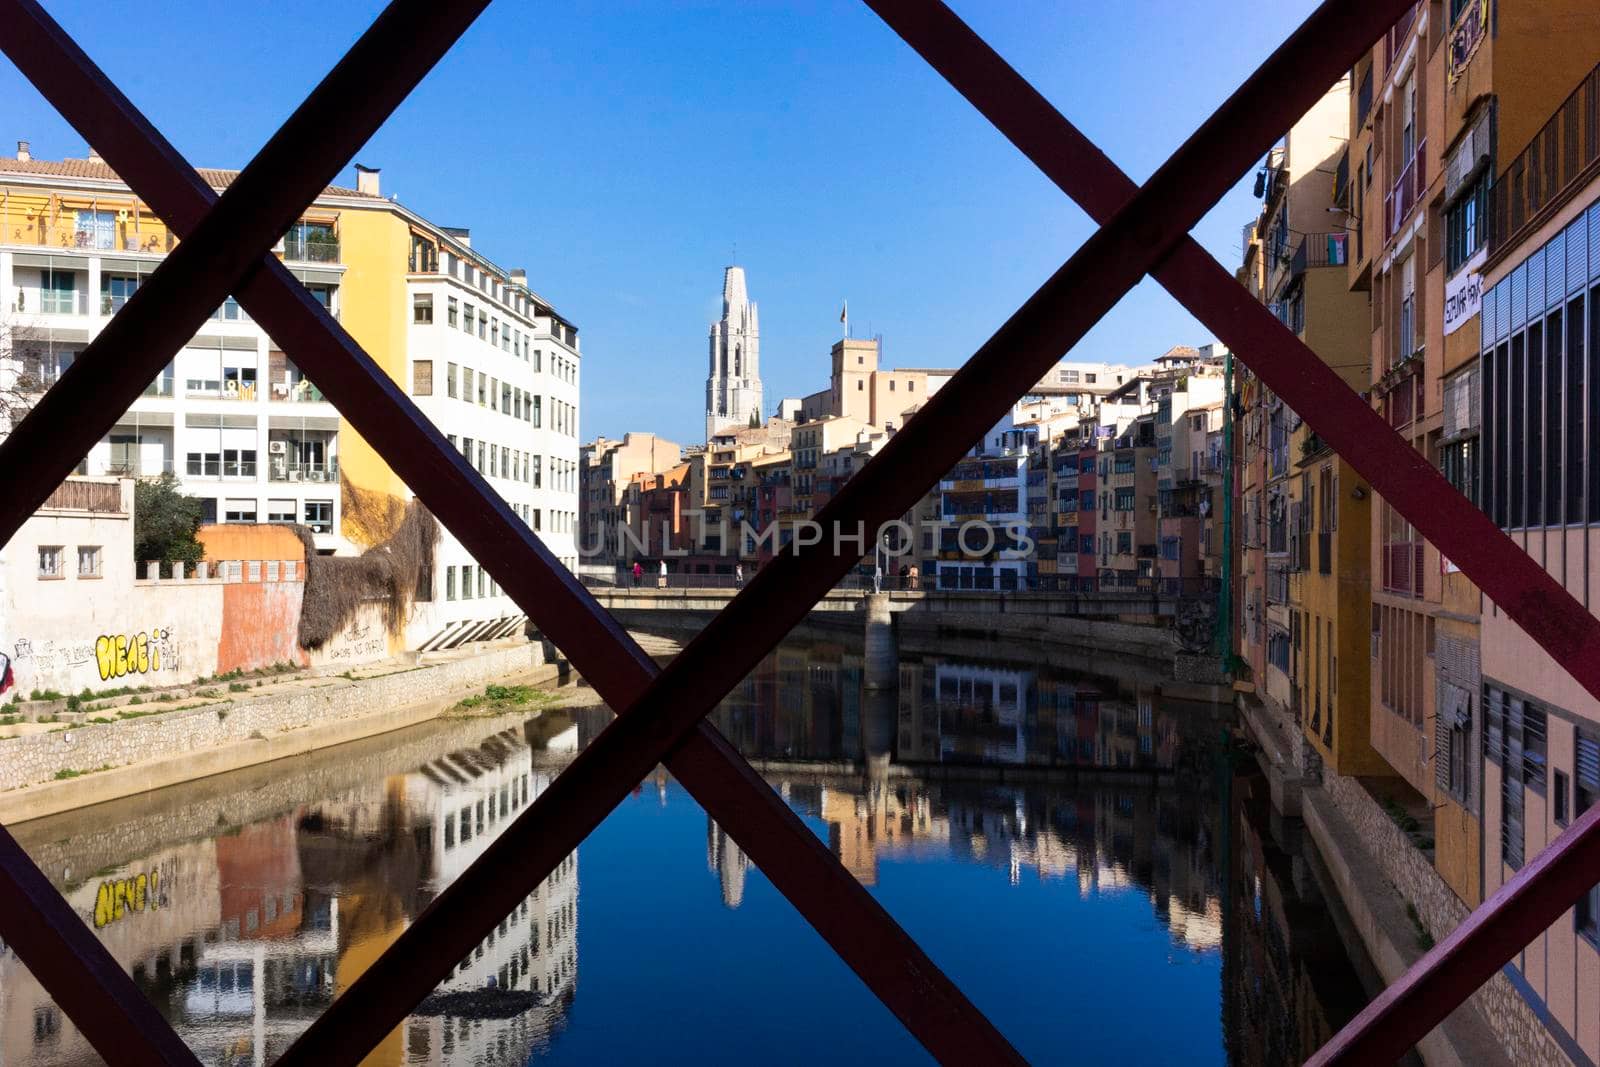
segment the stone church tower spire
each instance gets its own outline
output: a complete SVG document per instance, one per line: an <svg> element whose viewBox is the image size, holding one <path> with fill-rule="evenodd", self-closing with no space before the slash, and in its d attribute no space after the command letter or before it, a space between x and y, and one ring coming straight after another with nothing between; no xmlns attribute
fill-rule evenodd
<svg viewBox="0 0 1600 1067"><path fill-rule="evenodd" d="M759 358L759 331L757 305L748 299L744 269L730 265L725 271L723 290L723 311L721 321L711 324L709 339L709 368L706 399L706 434L708 443L715 433L728 427L743 428L749 425L752 414L762 421L762 389Z"/></svg>

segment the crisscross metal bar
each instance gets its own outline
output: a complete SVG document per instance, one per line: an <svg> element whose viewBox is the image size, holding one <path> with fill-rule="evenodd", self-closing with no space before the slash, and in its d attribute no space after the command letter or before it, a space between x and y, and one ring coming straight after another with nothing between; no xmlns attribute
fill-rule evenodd
<svg viewBox="0 0 1600 1067"><path fill-rule="evenodd" d="M1238 283L1192 239L1186 239L1154 276L1317 430L1326 441L1416 526L1594 695L1600 664L1592 652L1600 623L1416 452L1280 321L1253 299L1231 308L1222 298L1240 296ZM1594 884L1600 865L1600 808L1582 818L1336 1035L1312 1060L1313 1064L1391 1062L1415 1044ZM1126 176L940 0L866 0L879 15L1051 179L1098 221L1105 221L1136 189Z"/></svg>
<svg viewBox="0 0 1600 1067"><path fill-rule="evenodd" d="M377 448L478 558L496 561L490 571L560 645L614 707L624 707L654 673L653 664L558 564L406 397L272 256L235 290L241 302ZM784 803L708 724L700 723L690 743L667 763L701 803L919 1040L945 1059L1015 1060L1015 1051ZM176 152L32 0L3 0L27 31L3 43L20 68L44 88L53 69L84 71L89 77L68 79L54 102L107 159L176 230L186 234L201 221L214 196ZM545 869L495 911L492 894L516 884L495 873L497 863L522 872L531 857L508 842L479 860L491 892L457 897L473 903L459 912L477 926L462 935L471 946L570 850L545 849ZM311 1059L359 1059L391 1026L360 1015L355 1023L337 1030L337 1048L317 1049ZM446 971L459 959L424 941L424 948ZM438 983L436 979L411 998L412 1004ZM392 987L384 1000L401 1003ZM349 992L339 1002L353 1010Z"/></svg>
<svg viewBox="0 0 1600 1067"><path fill-rule="evenodd" d="M1179 240L1233 177L1220 177L1221 186L1194 181L1216 158L1225 161L1216 169L1234 175L1243 171L1293 118L1311 104L1313 91L1296 82L1298 74L1309 84L1328 83L1397 17L1401 3L1388 4L1324 6L1302 28L1130 203L1019 312L927 408L820 516L824 523L852 528L857 521L876 522L902 514L922 489L906 486L920 478L923 487L937 479L962 450L948 442L974 439L1055 359ZM627 702L628 709L540 800L546 801L570 778L565 790L578 807L558 811L555 802L534 805L495 845L509 844L512 833L536 840L540 831L581 839L675 741L682 742L674 755L703 754L707 739L700 718L806 610L810 602L798 599L809 592L813 601L852 561L825 554L785 555L760 574L713 625L721 638L734 643L719 649L710 629L663 672L643 699ZM465 537L461 540L481 559L488 559L497 578L514 566L533 562L535 571L546 570L549 562L525 536L503 537L515 531L502 504L470 475L458 486L437 490L440 500L462 499L481 509L487 497L495 520L487 525L488 548L502 551L485 555ZM471 915L455 924L436 916L445 909L432 908L417 920L413 945L429 949L424 955L442 958L446 968L504 912L493 912L486 901L477 901L471 911L488 914L486 921ZM311 375L344 408L332 385L343 374L352 396L369 386L367 372L377 370L345 350ZM437 454L445 448L436 431L422 434L427 454L412 463L389 451L379 432L370 435L354 414L351 418L411 484L417 484L402 467L409 466L438 473L452 465ZM543 850L555 856L508 866L520 877L519 895L540 879L577 841ZM394 388L385 378L388 388L375 390L388 409L359 416L375 425L395 413L414 415ZM960 385L967 386L966 399L979 401L980 411L963 420L955 402L941 404L940 398ZM391 986L395 1016L357 1018L384 1033L410 1008ZM452 957L447 944L430 946L419 934L431 918L435 932L452 934L449 943L473 934ZM313 1027L332 1028L332 1017L347 1000L359 1010L357 991L375 975L370 971ZM1062 311L1053 307L1077 288L1092 294L1091 309ZM760 858L757 847L740 842L762 867L784 872L782 857ZM512 593L551 584L545 576L524 583L502 582ZM425 962L429 972L438 960L408 960L391 952L378 965ZM917 436L928 451L919 454L912 440L914 427L925 420L929 426ZM616 641L612 649L631 658L638 650L627 640ZM535 611L522 595L517 599L536 620L556 615L553 611ZM601 641L617 632L608 618L594 635ZM727 752L714 753L722 769L739 769ZM1234 144L1223 127L1231 122L1242 131ZM900 491L886 499L873 499L873 489ZM460 885L485 865L482 859L456 884ZM609 767L598 752L609 745L613 758ZM582 631L585 627L551 625L546 630ZM297 1047L314 1052L317 1043L303 1039ZM578 603L590 613L600 610L579 596ZM1019 369L1004 363L1020 350ZM312 311L312 320L320 331L328 330ZM749 622L765 622L755 633L749 632ZM441 514L454 533L461 536L447 516ZM964 433L964 421L974 424ZM706 674L707 667L723 669ZM1359 14L1348 9L1361 5Z"/></svg>
<svg viewBox="0 0 1600 1067"><path fill-rule="evenodd" d="M872 528L905 512L1004 411L1198 221L1206 209L1323 91L1310 87L1330 83L1409 6L1402 0L1322 6L1169 161L1125 208L1037 292L817 516L824 530ZM798 554L792 550L779 555L667 666L643 698L603 731L491 849L567 852L602 819L674 744L780 640L855 561L826 551ZM287 1058L298 1063L315 1062L308 1049L326 1050L347 1026L390 1027L399 1021L414 988L426 989L445 972L419 966L423 947L448 944L449 963L474 943L441 909L429 909L293 1046ZM495 868L479 861L452 884L466 900L497 892ZM545 876L548 858L542 855L517 873Z"/></svg>
<svg viewBox="0 0 1600 1067"><path fill-rule="evenodd" d="M33 862L8 831L0 827L0 899L3 903L0 934L107 1062L168 1067L198 1067L198 1060L63 896Z"/></svg>
<svg viewBox="0 0 1600 1067"><path fill-rule="evenodd" d="M459 35L488 0L446 8L405 0L387 9L251 163L194 235L162 263L150 280L0 446L0 460L17 471L16 494L0 508L0 522L7 540L127 407L165 363L200 327L209 308L221 303L235 277L267 252L272 243ZM9 835L0 831L0 895L9 905L0 910L0 932L44 987L71 1016L92 1046L110 1062L194 1064L194 1056ZM42 90L80 91L74 69L56 68L34 79ZM30 19L5 19L7 50L23 48ZM384 76L370 79L362 71L382 57ZM322 128L332 118L338 136Z"/></svg>

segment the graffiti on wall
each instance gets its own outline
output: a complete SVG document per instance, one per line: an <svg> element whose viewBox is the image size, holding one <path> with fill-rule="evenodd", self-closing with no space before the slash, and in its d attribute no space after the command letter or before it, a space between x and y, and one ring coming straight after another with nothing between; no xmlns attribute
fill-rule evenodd
<svg viewBox="0 0 1600 1067"><path fill-rule="evenodd" d="M35 640L27 638L20 638L15 642L13 659L19 666L27 663L36 674L44 674L59 670L67 670L95 661L95 650L92 642L58 642L51 640Z"/></svg>
<svg viewBox="0 0 1600 1067"><path fill-rule="evenodd" d="M366 621L354 620L330 643L327 659L331 661L348 660L368 660L383 657L388 650L384 630Z"/></svg>
<svg viewBox="0 0 1600 1067"><path fill-rule="evenodd" d="M97 890L94 914L94 927L101 929L132 914L158 910L168 903L163 887L167 882L161 866L147 871L101 882Z"/></svg>
<svg viewBox="0 0 1600 1067"><path fill-rule="evenodd" d="M175 671L178 667L177 647L168 628L156 628L128 634L102 635L95 640L94 652L101 680L107 680L133 674L149 674L164 670Z"/></svg>

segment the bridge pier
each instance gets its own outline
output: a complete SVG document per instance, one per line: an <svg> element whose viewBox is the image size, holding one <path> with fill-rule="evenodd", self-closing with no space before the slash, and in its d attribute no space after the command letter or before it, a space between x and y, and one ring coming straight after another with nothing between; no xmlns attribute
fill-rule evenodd
<svg viewBox="0 0 1600 1067"><path fill-rule="evenodd" d="M894 689L898 684L898 646L894 631L890 594L874 593L866 597L866 617L864 641L864 686L867 690Z"/></svg>

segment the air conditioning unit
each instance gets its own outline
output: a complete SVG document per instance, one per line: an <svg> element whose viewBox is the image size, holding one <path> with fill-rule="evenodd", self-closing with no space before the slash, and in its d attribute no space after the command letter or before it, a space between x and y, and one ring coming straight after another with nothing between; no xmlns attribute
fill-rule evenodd
<svg viewBox="0 0 1600 1067"><path fill-rule="evenodd" d="M269 454L280 455L286 454L286 441L282 440L271 440L268 445L268 450Z"/></svg>

